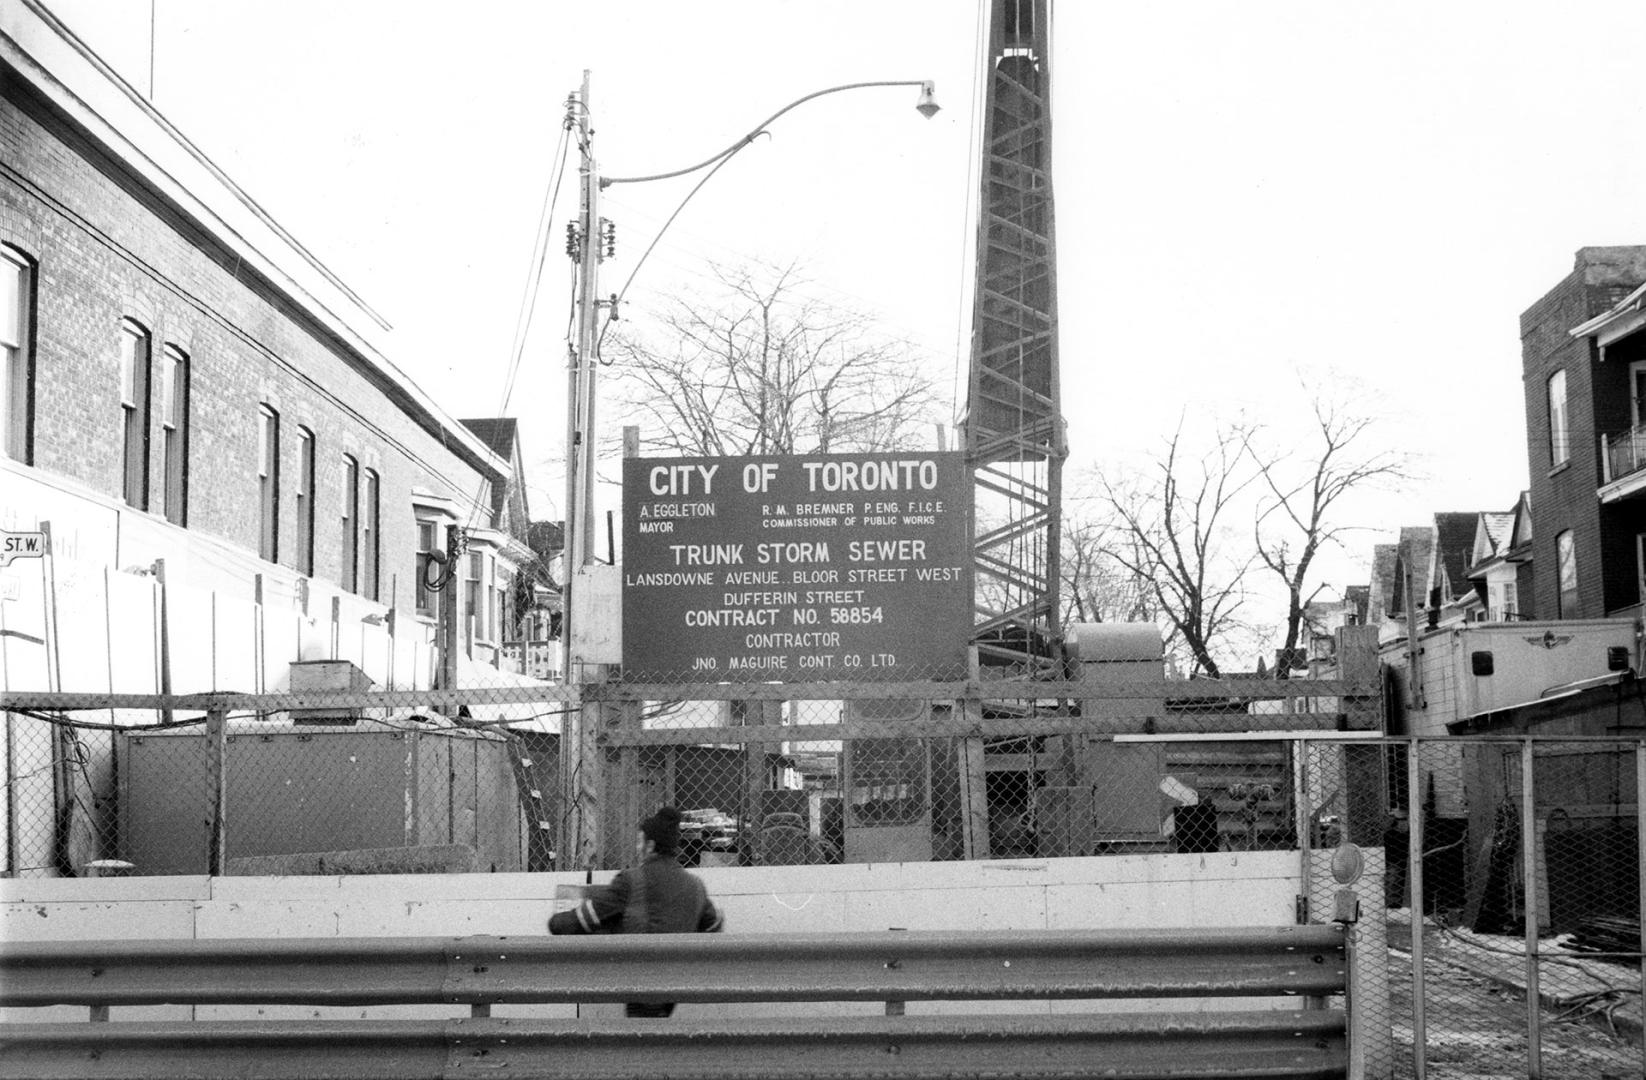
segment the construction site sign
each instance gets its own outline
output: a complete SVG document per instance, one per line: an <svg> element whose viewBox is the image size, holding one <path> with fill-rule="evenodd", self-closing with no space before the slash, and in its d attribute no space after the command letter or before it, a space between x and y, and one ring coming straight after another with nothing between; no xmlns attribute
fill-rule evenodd
<svg viewBox="0 0 1646 1080"><path fill-rule="evenodd" d="M629 676L699 681L800 681L964 678L972 623L972 487L962 453L955 452L627 459L624 466L623 575L623 665Z"/></svg>

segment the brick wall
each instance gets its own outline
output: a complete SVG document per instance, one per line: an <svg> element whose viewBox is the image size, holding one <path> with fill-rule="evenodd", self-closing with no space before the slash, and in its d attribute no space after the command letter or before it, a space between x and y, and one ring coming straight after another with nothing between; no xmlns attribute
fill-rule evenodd
<svg viewBox="0 0 1646 1080"><path fill-rule="evenodd" d="M390 398L396 389L280 291L242 265L175 208L161 200L13 78L0 102L0 235L37 261L33 465L118 500L122 493L118 346L122 318L136 319L152 333L150 509L162 514L160 358L164 344L179 346L191 360L188 528L255 552L258 547L257 445L259 404L268 402L281 416L280 562L292 565L297 535L291 497L299 425L316 433L315 578L336 582L341 574L342 454L379 473L382 601L410 609L416 534L410 499L414 487L468 503L477 496L493 502L482 460L444 443L430 418L410 415ZM397 573L398 597L388 594Z"/></svg>
<svg viewBox="0 0 1646 1080"><path fill-rule="evenodd" d="M1605 311L1646 278L1646 247L1581 248L1573 271L1521 316L1521 327L1529 477L1534 528L1535 604L1539 617L1592 618L1604 616L1609 607L1621 606L1618 539L1604 536L1597 492L1603 481L1597 408L1607 420L1614 400L1610 387L1596 384L1598 352L1592 340L1571 338L1570 329ZM1570 454L1565 467L1551 464L1547 383L1556 370L1565 370ZM1568 529L1573 533L1579 581L1578 610L1558 610L1557 536Z"/></svg>

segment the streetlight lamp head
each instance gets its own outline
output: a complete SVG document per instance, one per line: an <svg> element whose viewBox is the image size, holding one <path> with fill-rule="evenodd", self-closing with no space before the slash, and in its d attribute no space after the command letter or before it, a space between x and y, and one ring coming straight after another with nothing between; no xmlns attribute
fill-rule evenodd
<svg viewBox="0 0 1646 1080"><path fill-rule="evenodd" d="M931 80L921 83L921 92L915 108L926 118L930 119L941 109L934 99L935 84Z"/></svg>

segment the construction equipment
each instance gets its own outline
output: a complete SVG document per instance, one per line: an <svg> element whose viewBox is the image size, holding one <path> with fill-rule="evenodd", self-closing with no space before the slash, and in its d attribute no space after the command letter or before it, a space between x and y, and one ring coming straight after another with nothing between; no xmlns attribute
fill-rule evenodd
<svg viewBox="0 0 1646 1080"><path fill-rule="evenodd" d="M1051 166L1049 0L993 0L984 75L986 85L969 397L964 422L965 447L973 470L978 530L974 547L978 602L975 638L981 664L1031 676L1056 677L1059 665L1059 529L1062 463L1068 452L1059 389L1054 223Z"/></svg>

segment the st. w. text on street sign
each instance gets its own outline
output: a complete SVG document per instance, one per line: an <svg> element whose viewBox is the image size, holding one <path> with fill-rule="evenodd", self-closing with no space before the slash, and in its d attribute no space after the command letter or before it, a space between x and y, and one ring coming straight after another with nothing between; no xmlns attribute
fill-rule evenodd
<svg viewBox="0 0 1646 1080"><path fill-rule="evenodd" d="M623 663L626 676L704 681L964 678L973 614L971 559L972 487L962 454L954 452L893 452L879 454L627 459L624 464L623 577Z"/></svg>

